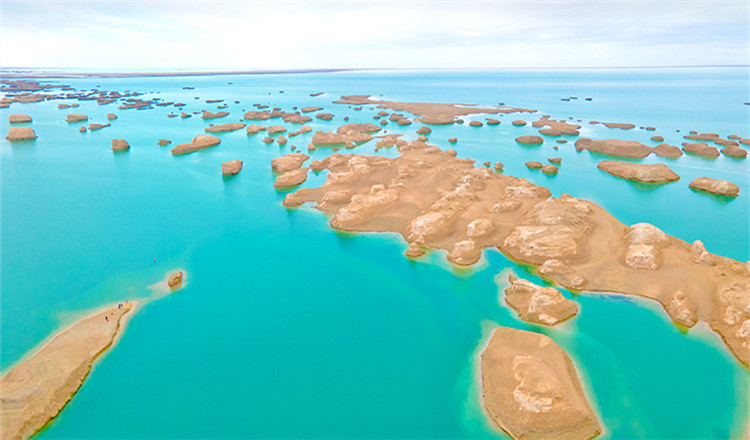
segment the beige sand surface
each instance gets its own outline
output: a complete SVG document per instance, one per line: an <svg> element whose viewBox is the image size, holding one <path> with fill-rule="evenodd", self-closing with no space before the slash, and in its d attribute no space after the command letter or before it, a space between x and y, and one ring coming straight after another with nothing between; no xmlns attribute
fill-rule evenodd
<svg viewBox="0 0 750 440"><path fill-rule="evenodd" d="M542 334L504 327L500 327L495 330L481 356L481 370L483 403L492 420L504 431L515 439L534 440L586 440L594 438L602 432L602 428L582 388L574 365L566 353L550 338Z"/></svg>

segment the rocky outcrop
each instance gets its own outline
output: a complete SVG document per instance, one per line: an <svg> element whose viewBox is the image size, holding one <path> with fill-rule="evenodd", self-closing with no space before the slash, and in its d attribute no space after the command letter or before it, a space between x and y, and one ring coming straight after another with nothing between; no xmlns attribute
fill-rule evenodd
<svg viewBox="0 0 750 440"><path fill-rule="evenodd" d="M92 123L88 125L88 130L92 131L97 130L108 127L111 125L108 123L106 124Z"/></svg>
<svg viewBox="0 0 750 440"><path fill-rule="evenodd" d="M171 144L171 141L166 139L161 139L156 143L160 146L163 146Z"/></svg>
<svg viewBox="0 0 750 440"><path fill-rule="evenodd" d="M514 274L510 274L508 280L510 284L504 291L506 301L519 315L523 321L552 326L569 319L576 315L578 311L578 304L564 297L559 290L551 287L542 287L525 280L517 278Z"/></svg>
<svg viewBox="0 0 750 440"><path fill-rule="evenodd" d="M474 161L457 157L455 151L443 150L424 142L412 141L401 147L397 157L334 154L310 164L312 169L329 171L326 182L321 187L300 189L284 198L284 206L293 207L310 202L331 216L330 225L336 229L350 231L383 231L401 234L405 241L429 249L441 249L447 252L449 262L459 265L473 264L487 247L497 247L506 256L526 264L539 266L538 273L565 288L593 292L615 292L648 298L659 302L676 321L684 314L669 304L677 291L685 293L687 307L696 317L718 333L741 362L750 366L750 274L745 263L707 253L694 254L690 244L665 234L652 225L626 226L596 204L563 194L558 198L550 198L550 191L527 181L476 166Z"/></svg>
<svg viewBox="0 0 750 440"><path fill-rule="evenodd" d="M558 173L559 171L559 167L555 165L551 164L547 164L547 165L542 166L541 171L545 174L550 175L554 175Z"/></svg>
<svg viewBox="0 0 750 440"><path fill-rule="evenodd" d="M9 123L28 123L32 122L32 118L30 116L21 114L12 114L8 116Z"/></svg>
<svg viewBox="0 0 750 440"><path fill-rule="evenodd" d="M235 175L241 171L243 165L243 161L239 160L230 160L221 164L222 174L225 176Z"/></svg>
<svg viewBox="0 0 750 440"><path fill-rule="evenodd" d="M123 139L112 139L111 144L112 144L112 148L110 148L114 151L126 151L130 149L130 144L129 146L128 142Z"/></svg>
<svg viewBox="0 0 750 440"><path fill-rule="evenodd" d="M483 125L481 121L474 120L469 122L469 126L476 127L482 127Z"/></svg>
<svg viewBox="0 0 750 440"><path fill-rule="evenodd" d="M503 327L499 327L494 332L481 356L481 375L484 406L493 421L504 431L516 440L545 440L549 439L572 440L586 440L594 438L602 432L602 428L586 397L572 362L566 353L550 338L538 333Z"/></svg>
<svg viewBox="0 0 750 440"><path fill-rule="evenodd" d="M287 132L287 129L283 126L277 125L273 125L275 126L269 126L267 129L268 134L270 135L272 134L283 133Z"/></svg>
<svg viewBox="0 0 750 440"><path fill-rule="evenodd" d="M516 138L515 141L518 143L528 145L538 145L543 143L543 139L539 136L529 135L524 135L526 136L521 136Z"/></svg>
<svg viewBox="0 0 750 440"><path fill-rule="evenodd" d="M284 188L291 187L299 185L304 182L307 178L307 174L308 168L302 168L288 171L278 176L277 177L273 187L277 188Z"/></svg>
<svg viewBox="0 0 750 440"><path fill-rule="evenodd" d="M113 120L117 119L117 115L116 115L112 113L108 113L107 115L107 119L109 120Z"/></svg>
<svg viewBox="0 0 750 440"><path fill-rule="evenodd" d="M669 158L680 158L683 154L682 150L678 147L671 145L662 143L654 149L654 153L659 156Z"/></svg>
<svg viewBox="0 0 750 440"><path fill-rule="evenodd" d="M230 112L222 111L221 111L214 113L206 111L202 111L201 118L204 119L214 119L224 117L230 114L228 113Z"/></svg>
<svg viewBox="0 0 750 440"><path fill-rule="evenodd" d="M627 247L624 258L624 263L631 268L639 270L655 270L659 268L662 260L660 250L670 245L670 240L659 228L647 223L639 223L631 226L626 232L624 239L628 247Z"/></svg>
<svg viewBox="0 0 750 440"><path fill-rule="evenodd" d="M66 122L73 122L86 121L88 120L88 116L80 114L70 114L66 115Z"/></svg>
<svg viewBox="0 0 750 440"><path fill-rule="evenodd" d="M654 149L635 141L627 141L614 139L598 140L593 140L586 138L582 138L575 142L576 151L588 150L593 152L615 156L637 158L642 158L646 157L652 153Z"/></svg>
<svg viewBox="0 0 750 440"><path fill-rule="evenodd" d="M272 159L272 168L274 172L278 173L282 173L300 168L304 162L308 160L309 156L304 154L298 153L288 153L280 157Z"/></svg>
<svg viewBox="0 0 750 440"><path fill-rule="evenodd" d="M692 181L689 185L690 188L728 197L735 197L739 195L740 188L736 185L728 181L719 179L715 179L707 177L699 177Z"/></svg>
<svg viewBox="0 0 750 440"><path fill-rule="evenodd" d="M228 123L226 124L222 124L210 126L205 129L206 132L214 133L229 132L239 130L245 128L246 124L242 123Z"/></svg>
<svg viewBox="0 0 750 440"><path fill-rule="evenodd" d="M176 145L171 151L172 155L176 155L187 154L196 151L208 148L220 144L220 138L210 135L198 135L190 143L180 144Z"/></svg>
<svg viewBox="0 0 750 440"><path fill-rule="evenodd" d="M316 113L316 118L319 119L329 121L333 119L334 115L330 113L318 113L317 115Z"/></svg>
<svg viewBox="0 0 750 440"><path fill-rule="evenodd" d="M551 136L570 135L580 135L579 129L582 127L577 124L571 124L563 120L552 120L546 117L543 117L538 120L533 122L532 126L536 128L540 128L539 133ZM549 127L548 129L544 129L543 127Z"/></svg>
<svg viewBox="0 0 750 440"><path fill-rule="evenodd" d="M528 123L527 122L523 120L514 120L513 122L512 120L512 125L517 127L524 126Z"/></svg>
<svg viewBox="0 0 750 440"><path fill-rule="evenodd" d="M31 140L38 138L34 131L31 127L9 127L8 134L5 139L11 142L17 142Z"/></svg>
<svg viewBox="0 0 750 440"><path fill-rule="evenodd" d="M725 147L721 151L721 153L728 157L741 158L746 158L748 154L746 150L736 145L730 145Z"/></svg>
<svg viewBox="0 0 750 440"><path fill-rule="evenodd" d="M178 289L182 286L183 278L183 274L182 270L177 272L173 273L168 277L167 282L167 286L171 289L173 290Z"/></svg>
<svg viewBox="0 0 750 440"><path fill-rule="evenodd" d="M683 151L697 155L706 157L710 158L714 158L719 157L720 154L718 149L714 147L702 142L696 143L683 143Z"/></svg>
<svg viewBox="0 0 750 440"><path fill-rule="evenodd" d="M312 106L310 107L305 107L301 109L301 112L304 113L314 112L316 111L323 110L323 108L321 107L316 107Z"/></svg>
<svg viewBox="0 0 750 440"><path fill-rule="evenodd" d="M266 131L268 127L253 124L249 124L251 125L248 125L246 131L248 135L251 135L256 134L261 131Z"/></svg>
<svg viewBox="0 0 750 440"><path fill-rule="evenodd" d="M673 172L667 165L661 164L645 164L607 160L599 163L598 168L614 176L629 180L632 180L645 183L664 183L679 180L680 176Z"/></svg>

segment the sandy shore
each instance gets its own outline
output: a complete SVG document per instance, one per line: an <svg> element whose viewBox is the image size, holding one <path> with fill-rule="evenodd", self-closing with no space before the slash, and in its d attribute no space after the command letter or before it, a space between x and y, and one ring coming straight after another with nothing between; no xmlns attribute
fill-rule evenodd
<svg viewBox="0 0 750 440"><path fill-rule="evenodd" d="M93 363L113 345L128 319L134 314L138 306L138 302L129 302L121 305L107 308L82 319L59 333L27 360L16 367L0 379L0 427L2 427L2 439L26 439L48 424L62 409L73 396L90 372Z"/></svg>

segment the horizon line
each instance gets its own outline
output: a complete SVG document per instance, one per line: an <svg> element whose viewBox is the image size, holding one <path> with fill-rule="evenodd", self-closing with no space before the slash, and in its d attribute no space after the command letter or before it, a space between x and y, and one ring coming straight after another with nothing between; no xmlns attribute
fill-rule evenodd
<svg viewBox="0 0 750 440"><path fill-rule="evenodd" d="M81 69L73 67L0 67L0 79L43 78L84 78L88 77L99 78L154 77L241 75L280 74L311 73L330 73L354 71L374 71L379 70L402 71L453 71L457 70L474 71L525 70L581 70L646 69L675 69L698 68L737 68L741 67L750 68L750 64L731 64L699 65L665 65L643 66L558 66L536 67L529 66L511 67L370 67L348 68L320 68L280 69L230 70L149 70L127 72L123 71L114 71L108 72L96 71L66 72L65 70ZM37 72L24 72L26 68Z"/></svg>

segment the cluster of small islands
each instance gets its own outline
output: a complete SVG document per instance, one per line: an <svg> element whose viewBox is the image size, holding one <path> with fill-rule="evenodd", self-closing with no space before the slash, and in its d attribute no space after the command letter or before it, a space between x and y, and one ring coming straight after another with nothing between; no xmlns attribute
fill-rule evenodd
<svg viewBox="0 0 750 440"><path fill-rule="evenodd" d="M503 173L502 162L476 162L430 142L430 125L463 124L462 116L487 115L486 122L472 120L467 126L499 125L501 121L490 116L501 114L534 114L536 110L504 106L482 107L464 104L381 101L365 95L341 96L333 104L374 110L373 123L349 122L333 131L315 131L307 151L330 147L331 154L316 161L293 145L290 152L272 159L273 186L286 193L282 206L292 210L308 203L331 216L330 225L337 230L399 233L408 244L405 256L416 260L432 249L443 249L452 265L467 267L479 262L484 249L495 248L513 260L534 267L535 272L555 286L575 292L614 292L658 301L677 326L687 329L702 321L721 338L740 363L750 368L750 264L713 254L699 240L689 243L668 235L651 223L623 224L597 204L565 194L553 199L548 188ZM592 439L605 430L588 401L571 358L552 339L540 333L503 327L496 328L481 355L481 381L484 409L495 424L515 439ZM95 360L116 342L128 318L138 310L138 302L128 302L100 310L53 336L48 343L0 379L0 414L3 439L27 439L52 421L81 386ZM600 170L620 178L651 184L663 184L681 179L667 164L645 164L632 161L653 154L673 160L687 153L711 159L722 155L744 161L750 139L736 135L690 132L681 148L663 143L663 136L650 137L655 146L627 140L577 138L574 148L613 157L598 163ZM322 107L294 107L289 111L254 103L255 110L245 112L241 121L211 125L191 140L171 147L172 155L181 155L221 145L220 133L245 129L248 137L264 133L263 143L283 145L312 130L306 123L335 117ZM167 117L219 119L230 116L221 100L205 100L220 107L216 113L205 110L191 114L180 110L187 104L140 99L138 92L78 91L70 87L25 80L4 80L0 107L58 99L67 101L59 109L77 108L76 100L92 100L102 105L119 104L118 110L147 110L156 106L171 106L181 111ZM523 321L550 327L574 318L580 312L576 302L564 297L558 287L545 287L510 274L503 300ZM532 147L553 136L558 146L579 135L583 120L556 120L544 115L533 120L515 119L511 125L521 127L530 123L543 136L523 135L514 139L521 147ZM690 188L731 198L739 195L740 188L732 182L704 175L689 183ZM12 113L6 139L11 142L29 142L36 138L31 116ZM107 114L108 123L90 123L86 114L66 113L65 120L82 132L105 129L118 118L114 113ZM375 140L375 149L397 147L398 157L338 153ZM405 140L401 134L377 134L390 123L403 127L419 122L415 140ZM560 157L550 157L547 164L527 162L525 166L555 176L563 165ZM295 188L306 181L309 173L327 172L327 181L317 188ZM163 281L165 290L174 291L183 285L183 271L176 271ZM222 175L241 173L243 161L231 160L221 164ZM112 139L111 148L118 155L131 149L126 139ZM591 121L615 130L635 130L634 124ZM248 123L270 120L284 121L273 126ZM158 146L171 145L170 139L158 139Z"/></svg>

